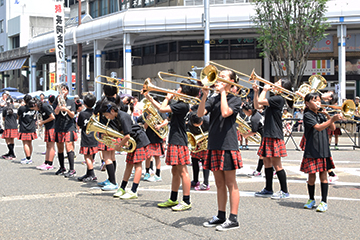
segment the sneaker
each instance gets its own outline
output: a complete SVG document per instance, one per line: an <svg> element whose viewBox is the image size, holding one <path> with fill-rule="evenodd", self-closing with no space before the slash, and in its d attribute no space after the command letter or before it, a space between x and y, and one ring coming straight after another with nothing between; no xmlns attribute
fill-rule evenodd
<svg viewBox="0 0 360 240"><path fill-rule="evenodd" d="M36 167L36 169L43 170L46 166L48 164L43 163L42 165Z"/></svg>
<svg viewBox="0 0 360 240"><path fill-rule="evenodd" d="M316 210L318 212L326 212L328 208L327 203L326 203L322 201L321 202L317 207Z"/></svg>
<svg viewBox="0 0 360 240"><path fill-rule="evenodd" d="M192 207L190 202L190 204L188 204L183 201L181 202L175 206L172 207L172 210L175 211L184 211L190 209Z"/></svg>
<svg viewBox="0 0 360 240"><path fill-rule="evenodd" d="M242 150L243 148L242 144L240 147L239 145L239 149Z"/></svg>
<svg viewBox="0 0 360 240"><path fill-rule="evenodd" d="M126 193L124 189L120 188L119 187L117 191L114 195L113 193L113 197L120 197Z"/></svg>
<svg viewBox="0 0 360 240"><path fill-rule="evenodd" d="M103 187L110 184L110 182L108 179L102 182L97 183L98 185Z"/></svg>
<svg viewBox="0 0 360 240"><path fill-rule="evenodd" d="M64 177L67 178L72 178L76 176L76 171L74 170L70 170L66 173L64 173Z"/></svg>
<svg viewBox="0 0 360 240"><path fill-rule="evenodd" d="M48 170L52 170L55 168L51 165L46 164L46 166L42 169L40 169L45 171Z"/></svg>
<svg viewBox="0 0 360 240"><path fill-rule="evenodd" d="M121 196L120 195L120 199L126 200L131 199L137 199L138 197L137 193L135 193L130 190L130 191L127 192Z"/></svg>
<svg viewBox="0 0 360 240"><path fill-rule="evenodd" d="M273 191L268 191L268 190L264 188L264 189L259 192L256 192L254 195L257 197L271 197L273 195Z"/></svg>
<svg viewBox="0 0 360 240"><path fill-rule="evenodd" d="M5 154L0 157L3 159L8 159L10 155L9 153L7 154Z"/></svg>
<svg viewBox="0 0 360 240"><path fill-rule="evenodd" d="M312 209L315 205L315 200L312 200L310 198L304 206L305 209Z"/></svg>
<svg viewBox="0 0 360 240"><path fill-rule="evenodd" d="M172 199L168 199L166 202L160 203L156 206L163 208L168 207L172 207L178 205L178 201L177 200L175 201L170 200Z"/></svg>
<svg viewBox="0 0 360 240"><path fill-rule="evenodd" d="M252 178L253 177L262 177L262 176L261 172L259 172L255 170L253 173L247 175L247 176Z"/></svg>
<svg viewBox="0 0 360 240"><path fill-rule="evenodd" d="M148 181L150 177L150 174L149 173L145 173L144 177L143 178L144 181Z"/></svg>
<svg viewBox="0 0 360 240"><path fill-rule="evenodd" d="M66 169L64 168L59 168L57 172L54 174L59 175L64 175L64 174L66 171Z"/></svg>
<svg viewBox="0 0 360 240"><path fill-rule="evenodd" d="M249 148L247 144L244 149L247 150L249 150Z"/></svg>
<svg viewBox="0 0 360 240"><path fill-rule="evenodd" d="M77 178L79 182L80 181L84 181L82 180L84 179L89 176L86 174L82 176Z"/></svg>
<svg viewBox="0 0 360 240"><path fill-rule="evenodd" d="M97 177L95 176L88 176L81 181L86 182L90 182L97 181Z"/></svg>
<svg viewBox="0 0 360 240"><path fill-rule="evenodd" d="M195 187L195 190L198 191L203 191L210 190L210 186L205 184L201 184L200 186Z"/></svg>
<svg viewBox="0 0 360 240"><path fill-rule="evenodd" d="M102 162L100 167L100 171L106 171L106 167L105 162Z"/></svg>
<svg viewBox="0 0 360 240"><path fill-rule="evenodd" d="M11 160L16 160L16 156L14 155L9 155L8 159Z"/></svg>
<svg viewBox="0 0 360 240"><path fill-rule="evenodd" d="M114 184L109 181L109 184L101 188L103 191L110 191L117 190L119 188L118 184Z"/></svg>
<svg viewBox="0 0 360 240"><path fill-rule="evenodd" d="M21 164L32 164L32 159L29 159L29 160L26 158L21 160Z"/></svg>
<svg viewBox="0 0 360 240"><path fill-rule="evenodd" d="M290 197L289 193L286 193L281 190L275 193L270 197L273 199L286 199Z"/></svg>
<svg viewBox="0 0 360 240"><path fill-rule="evenodd" d="M194 188L200 185L200 182L191 181L191 188Z"/></svg>
<svg viewBox="0 0 360 240"><path fill-rule="evenodd" d="M331 183L337 182L339 178L338 177L337 175L333 176L329 176L328 178L328 182Z"/></svg>
<svg viewBox="0 0 360 240"><path fill-rule="evenodd" d="M203 226L208 228L215 227L225 222L227 220L223 219L219 219L217 216L213 216L213 217L210 221L203 223Z"/></svg>
<svg viewBox="0 0 360 240"><path fill-rule="evenodd" d="M335 151L336 150L339 150L339 147L338 146L334 146Z"/></svg>
<svg viewBox="0 0 360 240"><path fill-rule="evenodd" d="M218 226L216 226L216 230L219 231L226 231L239 228L239 224L236 220L236 222L230 221L232 220L227 219L225 222Z"/></svg>
<svg viewBox="0 0 360 240"><path fill-rule="evenodd" d="M157 176L158 175L154 175L152 176L147 180L150 182L157 182L162 181L161 177Z"/></svg>

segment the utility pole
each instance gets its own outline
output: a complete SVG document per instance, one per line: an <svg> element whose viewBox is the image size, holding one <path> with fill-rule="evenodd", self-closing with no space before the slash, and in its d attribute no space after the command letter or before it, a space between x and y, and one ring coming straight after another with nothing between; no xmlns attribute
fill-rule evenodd
<svg viewBox="0 0 360 240"><path fill-rule="evenodd" d="M76 82L77 91L76 91L79 97L81 98L82 94L83 81L82 76L82 44L78 42L77 47L77 84ZM81 25L81 0L78 0L78 26Z"/></svg>

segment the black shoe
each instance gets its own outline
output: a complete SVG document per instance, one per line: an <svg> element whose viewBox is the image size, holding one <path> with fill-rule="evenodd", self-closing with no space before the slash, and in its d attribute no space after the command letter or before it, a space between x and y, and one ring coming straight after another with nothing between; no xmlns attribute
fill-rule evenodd
<svg viewBox="0 0 360 240"><path fill-rule="evenodd" d="M64 174L64 177L67 178L72 178L76 176L76 171L74 170L70 170Z"/></svg>
<svg viewBox="0 0 360 240"><path fill-rule="evenodd" d="M64 168L59 168L57 172L54 174L59 175L64 175L64 174L66 171L66 169Z"/></svg>
<svg viewBox="0 0 360 240"><path fill-rule="evenodd" d="M216 227L216 230L221 231L226 231L239 228L239 224L236 220L236 222L230 221L232 220L227 219L224 223Z"/></svg>
<svg viewBox="0 0 360 240"><path fill-rule="evenodd" d="M86 182L90 182L97 181L97 177L95 176L88 176L81 181Z"/></svg>
<svg viewBox="0 0 360 240"><path fill-rule="evenodd" d="M8 159L10 155L9 153L5 154L0 157L3 159Z"/></svg>
<svg viewBox="0 0 360 240"><path fill-rule="evenodd" d="M82 181L89 176L86 174L80 177L78 177L78 181Z"/></svg>
<svg viewBox="0 0 360 240"><path fill-rule="evenodd" d="M209 221L202 224L204 225L202 226L210 228L211 227L215 227L225 222L227 220L225 219L220 219L216 216L212 216L214 217Z"/></svg>

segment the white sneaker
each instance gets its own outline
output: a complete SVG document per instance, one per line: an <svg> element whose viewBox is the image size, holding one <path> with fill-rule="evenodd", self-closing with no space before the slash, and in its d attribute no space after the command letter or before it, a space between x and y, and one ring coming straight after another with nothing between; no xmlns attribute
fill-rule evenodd
<svg viewBox="0 0 360 240"><path fill-rule="evenodd" d="M162 181L161 177L156 176L158 175L153 175L146 181L153 182L157 182Z"/></svg>
<svg viewBox="0 0 360 240"><path fill-rule="evenodd" d="M25 158L24 160L21 160L21 164L32 164L32 159L29 159L29 160Z"/></svg>
<svg viewBox="0 0 360 240"><path fill-rule="evenodd" d="M338 177L337 175L333 176L334 177L330 176L328 177L328 181L329 183L333 183L337 182L339 178Z"/></svg>
<svg viewBox="0 0 360 240"><path fill-rule="evenodd" d="M126 200L131 199L137 199L138 197L137 193L133 193L130 189L130 191L128 191L124 194L120 196L120 199Z"/></svg>

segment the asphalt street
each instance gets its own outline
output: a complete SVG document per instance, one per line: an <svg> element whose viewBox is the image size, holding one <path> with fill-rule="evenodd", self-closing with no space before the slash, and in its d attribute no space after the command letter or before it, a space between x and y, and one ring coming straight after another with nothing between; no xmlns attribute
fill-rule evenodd
<svg viewBox="0 0 360 240"><path fill-rule="evenodd" d="M256 146L250 146L250 149L241 151L244 164L244 168L237 172L237 179L241 196L238 217L241 228L225 232L218 232L211 228L204 228L201 224L217 214L216 189L212 172L210 176L211 190L202 192L191 190L192 209L184 212L173 212L169 209L159 209L156 204L170 198L171 168L162 163L161 182L141 182L138 191L139 199L125 201L112 197L113 192L105 192L98 188L96 183L83 183L73 179L68 179L54 174L59 165L56 156L55 163L56 170L42 171L36 169L44 160L45 143L40 140L34 140L33 164L27 165L19 164L24 155L21 142L16 140L15 144L16 160L0 160L0 239L204 239L358 239L360 235L360 166L359 149L353 149L350 139L343 135L340 139L340 150L331 150L336 167L335 172L339 177L339 181L329 186L328 212L322 213L302 208L308 197L306 183L307 176L299 171L302 153L296 150L291 140L287 143L288 157L282 159L288 178L288 187L292 198L281 201L254 197L254 192L261 190L264 186L264 178L250 178L246 176L255 169L257 163ZM83 156L78 154L79 143L77 141L75 167L79 177L86 172L86 166L82 164ZM116 173L118 183L122 179L125 163L125 155L116 155L118 165ZM101 159L96 155L95 173L100 181L107 179L107 174L99 170ZM316 202L320 202L320 184L317 178L316 189ZM7 147L2 140L0 146L0 154L7 153ZM274 179L274 190L279 191L279 182ZM300 143L300 137L294 137L296 143ZM127 186L131 188L132 178ZM179 194L181 200L182 196L181 190ZM192 177L191 166L189 172Z"/></svg>

